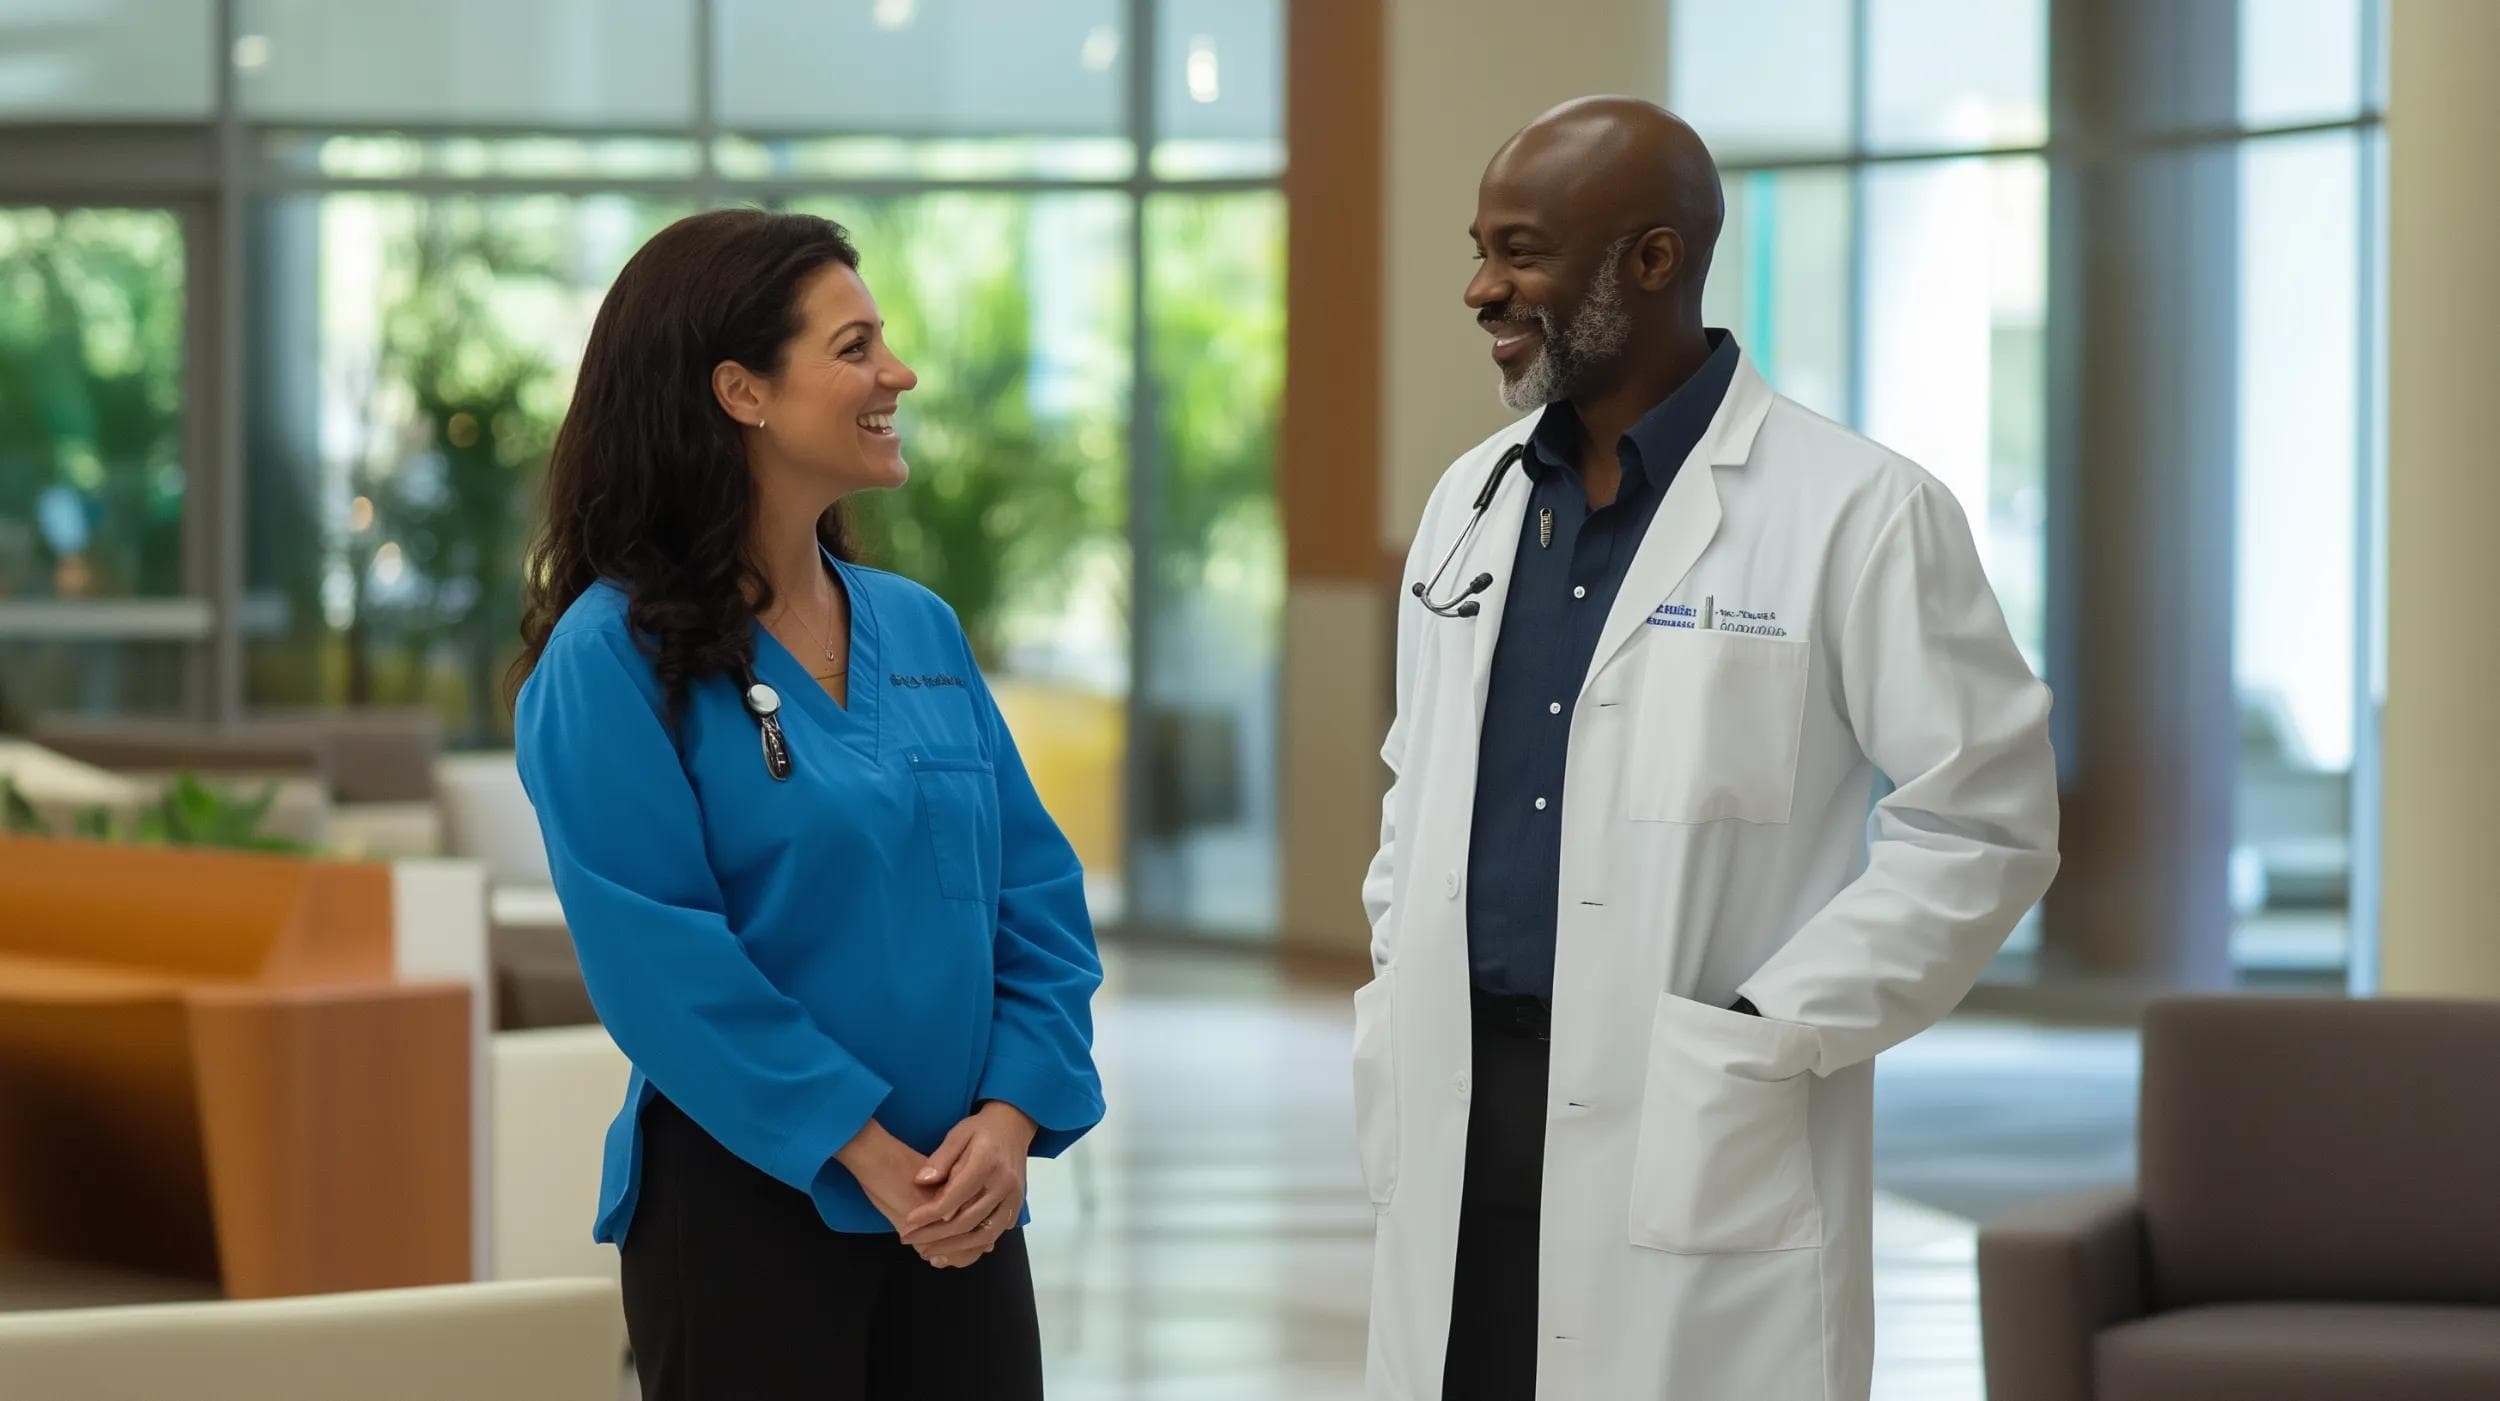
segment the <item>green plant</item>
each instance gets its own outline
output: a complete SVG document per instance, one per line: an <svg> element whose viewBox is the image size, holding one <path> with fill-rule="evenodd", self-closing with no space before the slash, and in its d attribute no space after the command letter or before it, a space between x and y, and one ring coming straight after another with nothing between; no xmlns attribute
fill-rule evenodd
<svg viewBox="0 0 2500 1401"><path fill-rule="evenodd" d="M72 814L68 835L90 840L122 840L151 845L191 846L267 852L304 853L311 849L300 843L259 830L276 798L275 785L264 786L258 794L245 796L205 782L193 774L182 773L171 782L157 804L139 814L126 830L116 830L110 809L96 808ZM9 776L0 775L0 830L10 834L49 837L65 834L55 832Z"/></svg>
<svg viewBox="0 0 2500 1401"><path fill-rule="evenodd" d="M17 787L13 776L0 773L0 832L16 835L48 835L48 829L31 803Z"/></svg>
<svg viewBox="0 0 2500 1401"><path fill-rule="evenodd" d="M455 731L470 739L500 737L499 677L517 630L526 487L544 460L560 409L552 364L510 331L511 304L562 285L562 247L539 228L549 210L533 209L536 219L472 202L429 201L405 207L406 221L389 249L380 341L365 413L374 440L353 472L354 490L373 509L365 530L352 527L341 538L353 593L346 636L345 700L355 706L383 699L441 700L430 686L439 664L459 680L466 722ZM384 550L394 556L388 573L417 583L385 602L369 588ZM383 662L393 655L415 663L398 687L382 679Z"/></svg>
<svg viewBox="0 0 2500 1401"><path fill-rule="evenodd" d="M276 797L276 785L265 785L258 794L246 797L207 784L187 773L177 776L156 807L139 815L136 837L146 843L262 851L301 852L307 850L301 843L265 834L259 830Z"/></svg>

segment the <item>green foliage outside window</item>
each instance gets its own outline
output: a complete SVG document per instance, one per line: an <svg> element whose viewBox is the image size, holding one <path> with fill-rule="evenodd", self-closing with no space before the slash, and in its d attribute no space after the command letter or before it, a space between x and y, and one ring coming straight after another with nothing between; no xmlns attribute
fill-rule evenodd
<svg viewBox="0 0 2500 1401"><path fill-rule="evenodd" d="M0 209L0 597L156 597L180 592L183 480L181 464L184 256L178 220L162 211ZM47 531L66 524L84 540L65 557Z"/></svg>

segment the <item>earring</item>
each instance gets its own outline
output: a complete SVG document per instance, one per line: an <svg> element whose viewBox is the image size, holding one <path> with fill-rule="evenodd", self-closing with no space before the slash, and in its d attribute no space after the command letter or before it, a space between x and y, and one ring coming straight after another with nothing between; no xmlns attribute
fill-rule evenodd
<svg viewBox="0 0 2500 1401"><path fill-rule="evenodd" d="M759 418L755 426L760 430L766 428L766 420Z"/></svg>

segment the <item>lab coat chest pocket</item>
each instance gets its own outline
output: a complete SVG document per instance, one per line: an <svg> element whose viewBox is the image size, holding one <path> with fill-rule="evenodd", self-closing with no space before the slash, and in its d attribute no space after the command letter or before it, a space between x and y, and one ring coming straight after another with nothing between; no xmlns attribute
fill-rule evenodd
<svg viewBox="0 0 2500 1401"><path fill-rule="evenodd" d="M1655 1016L1635 1159L1628 1235L1635 1246L1684 1255L1777 1251L1819 1246L1822 1228L1809 1136L1812 1034L1807 1028L1732 1012L1670 995L1662 996Z"/></svg>
<svg viewBox="0 0 2500 1401"><path fill-rule="evenodd" d="M1779 825L1789 821L1799 755L1810 658L1807 642L1728 631L1656 628L1644 642L1631 748L1628 814L1635 821L1702 823L1730 820Z"/></svg>
<svg viewBox="0 0 2500 1401"><path fill-rule="evenodd" d="M920 798L921 820L929 840L941 895L952 900L986 900L997 890L999 863L999 824L993 766L975 749L960 747L922 747L907 754Z"/></svg>

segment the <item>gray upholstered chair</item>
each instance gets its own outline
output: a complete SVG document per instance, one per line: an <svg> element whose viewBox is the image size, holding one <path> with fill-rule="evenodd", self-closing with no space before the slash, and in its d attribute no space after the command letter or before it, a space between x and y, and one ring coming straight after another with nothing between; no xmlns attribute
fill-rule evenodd
<svg viewBox="0 0 2500 1401"><path fill-rule="evenodd" d="M1993 1401L2484 1401L2500 1398L2500 1003L2203 997L2168 1000L2150 1008L2144 1028L2139 1184L2015 1210L1981 1232L1979 1262L1988 1397Z"/></svg>

